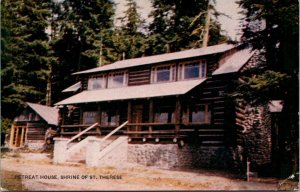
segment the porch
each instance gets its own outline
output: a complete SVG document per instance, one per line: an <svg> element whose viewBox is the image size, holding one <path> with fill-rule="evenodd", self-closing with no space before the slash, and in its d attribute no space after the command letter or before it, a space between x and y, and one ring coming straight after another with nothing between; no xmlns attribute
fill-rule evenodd
<svg viewBox="0 0 300 192"><path fill-rule="evenodd" d="M86 132L77 139L81 140L89 136L93 136L102 137L108 134L122 123L128 120L128 124L124 128L117 131L114 135L121 136L128 136L129 143L178 143L184 141L191 141L207 145L222 145L224 140L224 128L217 123L214 123L215 118L212 117L212 103L194 102L189 99L190 103L185 102L188 98L178 97L172 97L154 98L124 101L106 102L64 106L61 110L62 123L61 128L61 137L69 138L79 133L94 123L99 123L95 128Z"/></svg>

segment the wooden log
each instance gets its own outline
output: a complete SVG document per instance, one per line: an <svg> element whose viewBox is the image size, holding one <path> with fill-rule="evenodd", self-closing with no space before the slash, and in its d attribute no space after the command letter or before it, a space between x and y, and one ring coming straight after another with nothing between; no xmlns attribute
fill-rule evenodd
<svg viewBox="0 0 300 192"><path fill-rule="evenodd" d="M241 119L244 120L246 119L245 115L241 113L237 112L235 112L236 116Z"/></svg>
<svg viewBox="0 0 300 192"><path fill-rule="evenodd" d="M127 117L128 122L131 123L132 121L132 105L131 101L128 101Z"/></svg>
<svg viewBox="0 0 300 192"><path fill-rule="evenodd" d="M13 124L11 127L10 139L10 143L9 146L12 147L13 147L14 135L15 131L15 127Z"/></svg>
<svg viewBox="0 0 300 192"><path fill-rule="evenodd" d="M246 113L246 109L242 107L236 106L235 109L237 111L244 114Z"/></svg>
<svg viewBox="0 0 300 192"><path fill-rule="evenodd" d="M239 119L240 118L235 118L236 123L243 124L243 120Z"/></svg>
<svg viewBox="0 0 300 192"><path fill-rule="evenodd" d="M175 129L178 134L180 129L180 124L178 123L181 123L181 103L179 97L176 98L175 114L175 124L176 122ZM176 136L178 136L177 134Z"/></svg>

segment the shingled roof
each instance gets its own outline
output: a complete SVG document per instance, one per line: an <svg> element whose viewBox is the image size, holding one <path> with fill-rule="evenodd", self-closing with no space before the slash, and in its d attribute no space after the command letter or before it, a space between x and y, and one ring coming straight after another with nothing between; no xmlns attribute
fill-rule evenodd
<svg viewBox="0 0 300 192"><path fill-rule="evenodd" d="M149 84L145 85L132 86L117 88L112 88L97 90L90 90L84 91L68 98L55 104L56 105L63 105L81 103L97 102L108 101L120 100L133 99L146 98L157 97L168 96L181 95L185 94L195 87L199 85L205 81L205 79L199 79L195 80L189 80L172 82L164 83Z"/></svg>
<svg viewBox="0 0 300 192"><path fill-rule="evenodd" d="M181 59L197 57L207 55L221 53L229 50L234 48L236 46L232 44L218 44L220 45L216 45L203 48L193 49L182 51L157 55L150 56L138 58L122 60L111 64L91 69L74 73L72 74L85 74L98 72L126 68L144 65L164 62L177 60Z"/></svg>
<svg viewBox="0 0 300 192"><path fill-rule="evenodd" d="M225 61L225 63L221 65L218 69L213 72L212 75L218 75L222 74L233 73L237 72L247 63L254 53L251 48L247 48L239 51L235 53Z"/></svg>
<svg viewBox="0 0 300 192"><path fill-rule="evenodd" d="M59 114L58 113L58 109L54 107L51 107L38 104L31 103L27 102L26 104L33 110L42 118L49 124L52 125L58 125L58 118Z"/></svg>

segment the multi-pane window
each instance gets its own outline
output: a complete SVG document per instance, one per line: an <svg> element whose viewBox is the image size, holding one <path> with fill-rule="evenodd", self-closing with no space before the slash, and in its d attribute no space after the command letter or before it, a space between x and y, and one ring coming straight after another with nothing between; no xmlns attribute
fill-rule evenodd
<svg viewBox="0 0 300 192"><path fill-rule="evenodd" d="M128 81L128 74L125 72L116 72L118 73L113 73L109 74L108 79L108 88L110 88L126 86Z"/></svg>
<svg viewBox="0 0 300 192"><path fill-rule="evenodd" d="M166 66L161 66L153 67L152 70L151 77L151 81L155 83L156 82L161 82L174 81L175 79L175 65L164 65Z"/></svg>
<svg viewBox="0 0 300 192"><path fill-rule="evenodd" d="M196 123L200 123L207 124L211 122L211 112L210 105L206 104L202 104L200 105L196 105L190 108L190 111L189 122Z"/></svg>
<svg viewBox="0 0 300 192"><path fill-rule="evenodd" d="M179 74L179 80L190 79L205 78L206 76L206 64L205 60L202 60L198 61L184 63L179 65L178 76Z"/></svg>
<svg viewBox="0 0 300 192"><path fill-rule="evenodd" d="M98 120L98 112L96 111L87 111L83 112L83 124L93 124L97 122Z"/></svg>
<svg viewBox="0 0 300 192"><path fill-rule="evenodd" d="M120 120L119 115L116 111L103 111L101 115L101 125L104 126L115 126L119 125L119 118Z"/></svg>
<svg viewBox="0 0 300 192"><path fill-rule="evenodd" d="M91 90L102 89L106 87L106 76L91 76L88 81L88 90Z"/></svg>
<svg viewBox="0 0 300 192"><path fill-rule="evenodd" d="M154 117L154 121L158 123L173 123L175 122L174 111L175 110L174 107L158 107L158 108L155 112Z"/></svg>

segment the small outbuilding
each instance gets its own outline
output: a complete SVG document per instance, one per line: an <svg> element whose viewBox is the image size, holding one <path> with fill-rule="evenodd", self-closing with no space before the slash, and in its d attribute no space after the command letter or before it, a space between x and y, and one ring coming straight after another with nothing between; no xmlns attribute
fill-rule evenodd
<svg viewBox="0 0 300 192"><path fill-rule="evenodd" d="M9 144L10 148L22 147L26 146L30 148L35 149L42 148L44 145L46 140L45 136L47 131L50 127L52 130L56 130L58 125L58 108L52 107L27 102L25 105L25 108L21 114L15 118L13 124L11 128Z"/></svg>

